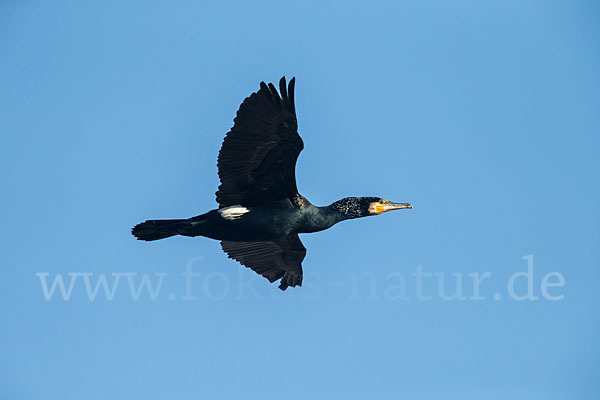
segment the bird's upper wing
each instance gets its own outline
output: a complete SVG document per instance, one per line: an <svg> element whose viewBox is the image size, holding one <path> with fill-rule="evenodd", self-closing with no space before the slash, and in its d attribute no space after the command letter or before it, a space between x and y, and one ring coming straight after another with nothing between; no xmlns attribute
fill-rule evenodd
<svg viewBox="0 0 600 400"><path fill-rule="evenodd" d="M217 201L221 208L235 204L252 205L267 201L277 200L290 197L297 193L295 170L296 161L303 148L303 143L298 133L294 102L294 77L290 80L288 89L284 77L279 81L281 97L272 83L268 85L261 81L260 90L246 98L240 106L231 131L227 133L218 156L218 172L221 183L216 193Z"/></svg>
<svg viewBox="0 0 600 400"><path fill-rule="evenodd" d="M241 242L221 241L222 250L227 253L229 257L237 261L273 282L281 278L279 289L284 290L289 286L293 287L302 285L302 268L301 264L306 254L306 248L304 247L297 234L271 241Z"/></svg>

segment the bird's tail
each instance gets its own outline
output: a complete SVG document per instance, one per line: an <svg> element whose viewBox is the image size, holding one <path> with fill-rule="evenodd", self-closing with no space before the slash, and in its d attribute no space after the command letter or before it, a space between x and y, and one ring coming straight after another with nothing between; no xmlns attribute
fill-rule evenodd
<svg viewBox="0 0 600 400"><path fill-rule="evenodd" d="M151 241L167 238L179 234L178 229L186 220L182 219L173 219L171 220L148 220L136 225L131 232L138 240Z"/></svg>

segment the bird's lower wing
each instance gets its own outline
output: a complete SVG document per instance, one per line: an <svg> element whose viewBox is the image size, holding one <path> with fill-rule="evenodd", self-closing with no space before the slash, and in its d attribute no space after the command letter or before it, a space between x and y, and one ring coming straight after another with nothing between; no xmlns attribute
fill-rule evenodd
<svg viewBox="0 0 600 400"><path fill-rule="evenodd" d="M279 287L282 291L289 287L302 286L302 262L306 254L306 248L304 247L297 234L272 241L239 242L221 241L222 250L231 258L237 261L266 278L271 282L281 279Z"/></svg>

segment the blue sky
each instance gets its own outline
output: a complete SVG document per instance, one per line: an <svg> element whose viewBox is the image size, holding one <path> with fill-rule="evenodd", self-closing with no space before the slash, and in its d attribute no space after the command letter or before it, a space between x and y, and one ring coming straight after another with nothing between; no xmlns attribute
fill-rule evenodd
<svg viewBox="0 0 600 400"><path fill-rule="evenodd" d="M264 399L399 398L422 399L588 399L600 396L598 291L599 273L600 83L599 6L593 1L489 1L291 2L143 1L74 2L4 1L0 6L0 140L3 210L0 351L0 386L3 398L18 399ZM216 155L241 101L264 81L276 81L283 75L296 77L296 110L305 148L299 159L297 177L300 192L320 206L350 195L373 195L413 204L415 209L344 223L322 233L301 236L309 252L304 262L305 286L282 293L223 255L217 242L202 238L175 238L146 244L133 239L129 228L144 219L190 217L215 207ZM85 278L93 288L102 275L111 286L119 276L112 300L100 289L93 301L86 292ZM51 285L59 274L68 290L71 272L74 284L66 301L57 287L47 301L41 282ZM154 301L145 288L134 298L145 273L154 290ZM509 291L511 276L530 268L531 276L514 276L514 297ZM455 292L460 278L463 300L441 297ZM529 278L535 299L514 300L527 293ZM186 267L195 274L186 295ZM472 277L484 277L476 297Z"/></svg>

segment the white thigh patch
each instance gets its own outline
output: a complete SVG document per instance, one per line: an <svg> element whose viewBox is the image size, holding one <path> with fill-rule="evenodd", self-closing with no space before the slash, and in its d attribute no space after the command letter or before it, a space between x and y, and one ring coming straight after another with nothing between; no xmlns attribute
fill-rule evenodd
<svg viewBox="0 0 600 400"><path fill-rule="evenodd" d="M235 220L240 218L241 216L250 211L249 209L243 206L239 205L232 205L234 206L229 206L218 210L218 212L224 219L231 220Z"/></svg>

